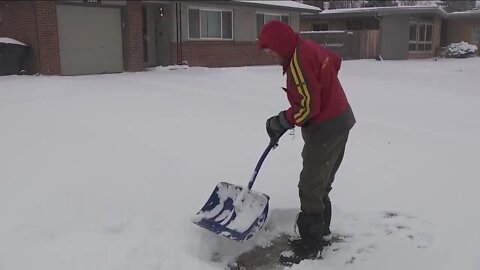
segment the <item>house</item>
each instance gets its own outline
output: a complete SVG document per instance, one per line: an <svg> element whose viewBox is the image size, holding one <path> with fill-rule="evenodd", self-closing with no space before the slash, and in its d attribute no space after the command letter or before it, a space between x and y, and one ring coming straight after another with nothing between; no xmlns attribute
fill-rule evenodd
<svg viewBox="0 0 480 270"><path fill-rule="evenodd" d="M28 73L55 74L68 75L110 73L126 71L140 71L146 68L161 65L183 64L212 67L253 65L274 63L272 59L257 51L255 44L259 30L266 22L276 19L287 22L298 32L300 25L300 14L304 12L319 13L319 8L292 1L254 1L236 0L214 1L170 1L148 0L137 1L117 0L65 0L61 1L0 1L0 37L11 37L31 46L26 68Z"/></svg>
<svg viewBox="0 0 480 270"><path fill-rule="evenodd" d="M424 58L434 57L440 54L441 48L453 42L467 41L467 42L479 44L480 13L476 11L452 13L448 13L438 6L398 6L394 7L379 7L325 10L318 14L302 16L301 31L347 30L379 32L373 44L379 48L378 53L383 59L392 60Z"/></svg>
<svg viewBox="0 0 480 270"><path fill-rule="evenodd" d="M191 66L223 67L230 66L242 66L274 63L270 57L256 50L256 40L264 24L271 20L280 20L290 24L294 30L299 31L301 12L319 13L319 8L292 1L265 1L235 0L233 1L182 1L175 4L162 4L157 1L144 1L143 9L145 14L144 18L146 22L145 36L147 41L145 43L145 59L149 66L162 65L168 64L168 54L162 57L162 47L167 48L170 42L171 53L173 60L169 63L180 63L185 62ZM158 35L158 29L162 29L162 21L169 22L173 25L166 26L161 34L167 33L169 28L178 36L165 39ZM170 17L182 18L177 21ZM162 46L155 45L164 42Z"/></svg>
<svg viewBox="0 0 480 270"><path fill-rule="evenodd" d="M458 42L463 41L476 45L480 47L480 9L461 12L456 12L448 14L447 20L444 21L444 26L445 38L446 44L454 43Z"/></svg>

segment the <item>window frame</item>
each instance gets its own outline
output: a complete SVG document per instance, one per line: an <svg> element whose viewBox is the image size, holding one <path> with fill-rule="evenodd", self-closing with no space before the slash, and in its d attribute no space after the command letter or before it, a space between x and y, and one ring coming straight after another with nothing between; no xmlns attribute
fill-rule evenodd
<svg viewBox="0 0 480 270"><path fill-rule="evenodd" d="M280 17L280 21L282 21L282 17L285 16L286 16L288 20L287 24L290 25L291 20L290 17L291 17L289 13L274 13L258 11L256 13L255 19L256 27L256 36L257 40L260 34L258 31L257 19L258 15L263 15L263 22L262 29L265 24L265 16L278 16Z"/></svg>
<svg viewBox="0 0 480 270"><path fill-rule="evenodd" d="M211 8L201 7L193 7L193 6L187 8L188 31L187 36L188 40L216 40L220 41L222 40L229 41L233 41L234 39L234 13L232 9ZM207 11L220 12L221 16L220 17L220 32L221 36L220 38L216 38L202 37L202 22L201 24L202 18L202 12L200 11ZM190 10L198 10L199 12L198 25L199 23L199 37L191 37L190 34ZM223 35L223 12L229 12L231 15L231 32L232 34L230 38L224 38Z"/></svg>
<svg viewBox="0 0 480 270"><path fill-rule="evenodd" d="M421 21L412 21L411 23L410 21L410 26L409 31L413 25L415 25L416 29L416 36L415 40L411 40L411 36L410 38L411 33L409 32L409 48L409 52L418 53L433 52L434 48L433 48L434 26L435 25L431 22ZM425 27L424 32L424 39L420 41L420 30L423 25ZM427 36L429 25L431 28L431 32L430 41L427 41ZM410 49L410 45L415 45L415 49L414 50ZM421 45L425 46L423 50L419 50L420 46ZM424 49L428 46L426 45L430 45L430 49Z"/></svg>

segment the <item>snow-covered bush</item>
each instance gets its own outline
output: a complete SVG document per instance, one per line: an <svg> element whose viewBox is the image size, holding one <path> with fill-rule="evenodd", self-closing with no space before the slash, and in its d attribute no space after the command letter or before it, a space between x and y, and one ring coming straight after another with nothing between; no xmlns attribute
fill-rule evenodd
<svg viewBox="0 0 480 270"><path fill-rule="evenodd" d="M466 42L463 41L458 43L453 43L444 48L443 49L442 54L444 57L451 58L463 58L472 57L476 55L478 51L478 47L475 45L470 44Z"/></svg>

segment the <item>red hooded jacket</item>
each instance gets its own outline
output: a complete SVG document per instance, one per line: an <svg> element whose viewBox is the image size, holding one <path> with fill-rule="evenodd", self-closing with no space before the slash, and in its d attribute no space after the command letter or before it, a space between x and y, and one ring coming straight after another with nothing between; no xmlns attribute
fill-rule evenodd
<svg viewBox="0 0 480 270"><path fill-rule="evenodd" d="M264 26L257 42L258 47L262 49L268 48L282 57L284 74L287 73L287 96L291 107L286 110L286 118L293 125L305 127L316 126L322 129L322 133L333 135L348 131L352 128L356 121L338 77L338 73L341 66L341 58L333 52L312 41L303 39L288 25L279 21L271 21Z"/></svg>

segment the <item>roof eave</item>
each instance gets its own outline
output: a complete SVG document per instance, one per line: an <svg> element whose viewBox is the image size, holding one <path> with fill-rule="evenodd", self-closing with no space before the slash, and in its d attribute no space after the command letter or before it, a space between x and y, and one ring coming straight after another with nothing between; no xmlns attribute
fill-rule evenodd
<svg viewBox="0 0 480 270"><path fill-rule="evenodd" d="M480 19L480 11L476 12L472 12L458 13L449 13L447 17L447 19Z"/></svg>
<svg viewBox="0 0 480 270"><path fill-rule="evenodd" d="M447 14L443 9L437 8L428 8L423 9L419 9L401 10L379 11L378 14L379 16L392 15L436 15L441 17L444 18L448 15Z"/></svg>
<svg viewBox="0 0 480 270"><path fill-rule="evenodd" d="M229 0L231 1L225 1L227 2L234 5L244 6L257 7L261 7L267 9L276 9L294 11L301 12L299 13L317 14L321 12L321 11L320 7L318 10L314 9L303 8L295 7L283 6L271 5L253 2L245 2L235 1Z"/></svg>
<svg viewBox="0 0 480 270"><path fill-rule="evenodd" d="M305 15L304 18L307 19L330 19L341 18L345 18L356 17L354 18L361 17L367 17L374 16L378 13L373 11L370 11L366 12L361 12L341 13L322 13L311 15Z"/></svg>
<svg viewBox="0 0 480 270"><path fill-rule="evenodd" d="M418 15L422 14L431 15L436 15L446 19L448 13L445 12L442 8L434 7L424 7L426 8L404 9L395 9L391 8L371 10L361 10L345 12L325 13L320 13L316 15L310 16L304 16L305 19L323 19L348 18L371 17L376 16L399 15Z"/></svg>

